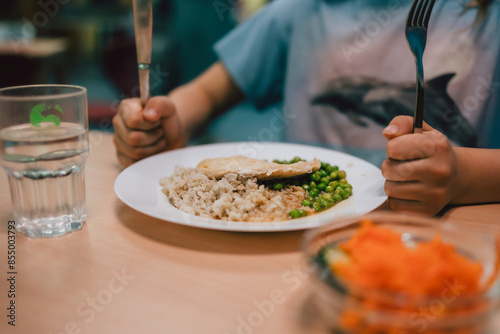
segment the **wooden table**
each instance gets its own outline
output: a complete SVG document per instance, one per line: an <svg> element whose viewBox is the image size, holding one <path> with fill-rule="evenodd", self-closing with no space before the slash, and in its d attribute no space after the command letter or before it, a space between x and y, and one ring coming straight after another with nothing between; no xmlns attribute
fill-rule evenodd
<svg viewBox="0 0 500 334"><path fill-rule="evenodd" d="M7 274L7 223L13 219L7 180L3 172L0 179L0 270L2 274L0 282L0 333L58 333L189 333L218 334L283 333L292 334L322 332L308 301L307 267L301 255L300 246L303 231L274 233L238 233L198 229L157 220L144 215L124 205L114 193L113 184L121 169L116 160L111 135L93 131L91 135L92 146L86 172L88 219L83 230L60 238L31 240L22 235L17 234L16 285L16 328L7 325L8 289ZM500 204L452 208L444 215L458 221L475 221L487 224L499 224Z"/></svg>

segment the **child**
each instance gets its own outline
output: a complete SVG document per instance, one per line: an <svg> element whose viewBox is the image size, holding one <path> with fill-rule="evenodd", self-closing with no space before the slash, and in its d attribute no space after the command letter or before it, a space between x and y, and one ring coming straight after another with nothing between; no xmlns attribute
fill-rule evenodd
<svg viewBox="0 0 500 334"><path fill-rule="evenodd" d="M415 64L404 35L405 23L412 1L353 0L349 1L301 0L275 0L250 19L239 26L215 46L220 60L193 81L172 91L167 97L153 97L143 109L137 99L124 100L114 121L116 147L119 160L124 166L159 152L184 146L192 134L213 115L226 111L246 98L260 109L282 100L286 140L308 143L325 143L383 149L387 145L380 133L395 116L413 114L415 97ZM498 64L500 40L496 37L500 27L500 4L490 0L474 1L466 11L458 1L437 0L432 14L424 60L426 80L425 120L433 127L445 133L454 144L473 147L490 145L491 119L498 108L493 87L500 82L500 75L491 76Z"/></svg>

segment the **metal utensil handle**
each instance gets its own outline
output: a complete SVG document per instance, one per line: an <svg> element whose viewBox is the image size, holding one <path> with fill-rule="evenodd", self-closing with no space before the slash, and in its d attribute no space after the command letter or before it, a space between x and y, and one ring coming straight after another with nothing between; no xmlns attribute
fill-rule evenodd
<svg viewBox="0 0 500 334"><path fill-rule="evenodd" d="M152 0L133 0L133 5L134 25L138 66L140 90L140 96L143 106L149 98L149 70L151 59L152 37Z"/></svg>
<svg viewBox="0 0 500 334"><path fill-rule="evenodd" d="M138 64L139 75L140 97L141 104L144 106L149 98L150 98L149 79L149 64L141 63Z"/></svg>
<svg viewBox="0 0 500 334"><path fill-rule="evenodd" d="M422 133L422 126L424 119L424 64L422 60L424 53L425 46L427 39L425 36L426 32L420 29L410 31L410 37L417 37L413 40L412 38L409 39L409 43L414 42L414 47L412 48L415 58L415 63L417 70L417 82L415 104L415 112L413 120L413 133Z"/></svg>
<svg viewBox="0 0 500 334"><path fill-rule="evenodd" d="M415 107L415 114L413 120L413 133L422 133L422 127L424 119L424 84L423 86L424 77L423 70L420 66L419 71L420 69L421 73L417 74L417 95Z"/></svg>
<svg viewBox="0 0 500 334"><path fill-rule="evenodd" d="M415 57L416 61L417 72L416 99L416 103L414 116L413 133L422 133L424 105L424 77L423 64L422 60L423 50L416 53Z"/></svg>

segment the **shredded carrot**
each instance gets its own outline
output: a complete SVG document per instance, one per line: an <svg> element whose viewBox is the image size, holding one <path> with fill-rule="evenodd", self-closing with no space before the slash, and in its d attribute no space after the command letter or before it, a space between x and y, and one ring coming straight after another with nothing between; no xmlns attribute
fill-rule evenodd
<svg viewBox="0 0 500 334"><path fill-rule="evenodd" d="M330 265L331 270L351 286L363 290L395 293L417 298L422 297L429 298L441 309L425 308L420 305L417 310L411 302L392 308L392 311L409 319L438 319L445 316L448 311L448 304L462 296L473 294L481 291L480 281L483 269L480 263L472 261L458 252L453 245L443 242L438 235L429 241L422 241L408 244L402 239L402 235L388 228L377 226L370 220L364 220L356 233L348 240L337 247L347 255L348 260L334 261ZM384 310L388 307L387 302L374 297L367 296L361 306L356 307L347 305L340 315L339 324L345 333L382 333L387 334L398 333L421 333L423 329L419 327L393 325L389 323L368 322L370 312ZM427 334L463 334L475 334L481 332L481 323L467 328L436 330L426 329ZM471 304L453 312L466 312L482 306Z"/></svg>
<svg viewBox="0 0 500 334"><path fill-rule="evenodd" d="M470 260L457 252L454 246L443 242L439 236L428 242L419 242L413 247L406 246L402 239L401 234L387 228L376 226L369 220L364 220L359 230L347 241L338 247L347 254L351 260L331 264L331 268L348 283L356 287L395 292L401 292L413 296L440 296L444 289L451 284L460 284L460 294L468 294L478 292L480 287L479 283L482 272L481 264Z"/></svg>

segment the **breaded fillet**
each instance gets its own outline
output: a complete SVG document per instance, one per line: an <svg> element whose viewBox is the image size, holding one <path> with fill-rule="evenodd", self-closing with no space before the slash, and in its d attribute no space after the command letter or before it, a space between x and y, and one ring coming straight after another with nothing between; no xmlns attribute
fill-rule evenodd
<svg viewBox="0 0 500 334"><path fill-rule="evenodd" d="M213 176L216 178L220 178L229 173L235 173L247 177L255 177L260 180L266 180L292 177L314 172L321 168L320 160L315 159L311 162L300 161L292 164L280 164L257 159L249 158L242 156L233 156L230 157L207 159L200 162L197 167L199 169L207 175Z"/></svg>

